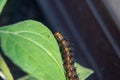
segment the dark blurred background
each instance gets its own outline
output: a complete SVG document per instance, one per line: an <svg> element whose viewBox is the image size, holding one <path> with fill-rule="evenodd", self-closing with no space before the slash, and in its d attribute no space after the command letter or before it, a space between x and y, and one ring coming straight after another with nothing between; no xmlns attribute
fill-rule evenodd
<svg viewBox="0 0 120 80"><path fill-rule="evenodd" d="M75 60L82 65L86 67L90 68L94 70L94 74L93 74L85 80L120 80L120 37L119 26L120 26L117 21L118 21L118 17L114 18L114 8L108 7L110 6L107 1L112 1L112 0L106 0L106 1L102 0L51 0L8 0L8 1L2 13L2 15L0 15L0 26L2 26L14 23L28 19L31 19L36 20L41 22L50 28L54 34L57 30L58 31L64 35L71 43L74 50L73 52ZM15 79L19 77L24 75L22 71L14 65L4 56L15 78ZM113 0L113 1L117 1L115 0ZM118 4L113 4L116 5ZM113 8L113 13L112 11ZM18 75L15 74L17 73Z"/></svg>

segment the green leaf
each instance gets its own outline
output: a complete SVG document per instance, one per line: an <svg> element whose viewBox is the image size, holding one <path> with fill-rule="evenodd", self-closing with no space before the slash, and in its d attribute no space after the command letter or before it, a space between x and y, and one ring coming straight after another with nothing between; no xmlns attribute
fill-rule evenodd
<svg viewBox="0 0 120 80"><path fill-rule="evenodd" d="M7 0L0 0L0 13L1 13L4 6Z"/></svg>
<svg viewBox="0 0 120 80"><path fill-rule="evenodd" d="M78 75L80 80L84 80L90 75L94 72L93 71L87 68L83 67L77 63L75 63L75 66L77 70Z"/></svg>
<svg viewBox="0 0 120 80"><path fill-rule="evenodd" d="M6 56L7 56L17 65L23 70L29 74L29 76L19 79L22 80L26 80L24 79L35 80L66 80L64 73L63 64L60 53L59 47L53 35L49 29L42 24L36 21L28 20L27 21L19 22L19 23L7 26L1 27L0 30L1 45L3 50L4 51ZM89 69L83 67L76 63L75 64L76 68L77 66L77 71L79 75L80 80L82 80L86 79L89 75L93 73L93 71Z"/></svg>
<svg viewBox="0 0 120 80"><path fill-rule="evenodd" d="M2 57L1 55L0 58L0 68L4 74L5 75L5 79L8 80L14 80L9 70L9 68L8 68L6 63Z"/></svg>
<svg viewBox="0 0 120 80"><path fill-rule="evenodd" d="M17 65L23 70L29 74L33 77L34 77L39 80L65 80L64 71L63 69L61 56L60 54L58 45L53 35L49 29L42 24L36 21L31 20L27 20L27 21L20 22L16 24L11 25L3 27L0 28L1 44L3 50L6 56L7 56Z"/></svg>

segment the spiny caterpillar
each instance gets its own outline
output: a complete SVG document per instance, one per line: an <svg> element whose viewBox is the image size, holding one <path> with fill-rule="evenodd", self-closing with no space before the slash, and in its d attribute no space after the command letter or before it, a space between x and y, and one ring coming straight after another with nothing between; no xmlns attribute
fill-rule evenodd
<svg viewBox="0 0 120 80"><path fill-rule="evenodd" d="M69 80L79 80L76 70L75 66L74 68L74 63L73 58L71 54L71 48L70 48L68 43L64 38L59 32L56 32L55 34L55 38L56 38L59 44L60 49L63 61L63 65L65 70L65 74L68 79Z"/></svg>

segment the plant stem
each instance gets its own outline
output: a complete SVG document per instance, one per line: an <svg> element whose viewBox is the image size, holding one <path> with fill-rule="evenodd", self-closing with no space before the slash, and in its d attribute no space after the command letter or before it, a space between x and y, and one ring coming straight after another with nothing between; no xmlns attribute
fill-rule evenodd
<svg viewBox="0 0 120 80"><path fill-rule="evenodd" d="M14 80L11 74L7 65L1 55L0 56L0 68L4 74L5 76L5 80Z"/></svg>

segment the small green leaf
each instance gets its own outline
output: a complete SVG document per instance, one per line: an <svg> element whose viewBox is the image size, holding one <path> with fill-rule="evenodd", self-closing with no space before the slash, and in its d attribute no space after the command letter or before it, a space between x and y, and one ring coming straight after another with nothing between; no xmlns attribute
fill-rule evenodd
<svg viewBox="0 0 120 80"><path fill-rule="evenodd" d="M0 13L1 13L4 6L7 0L0 0Z"/></svg>
<svg viewBox="0 0 120 80"><path fill-rule="evenodd" d="M75 66L77 70L78 75L80 80L84 80L90 75L94 72L93 71L87 68L83 67L77 63L75 63Z"/></svg>
<svg viewBox="0 0 120 80"><path fill-rule="evenodd" d="M27 21L20 22L16 24L11 25L3 27L0 28L1 44L3 50L6 56L7 56L17 65L23 70L29 74L33 77L34 77L39 80L65 80L64 71L63 69L61 56L60 54L58 45L53 35L49 29L39 22L31 20L27 20Z"/></svg>

